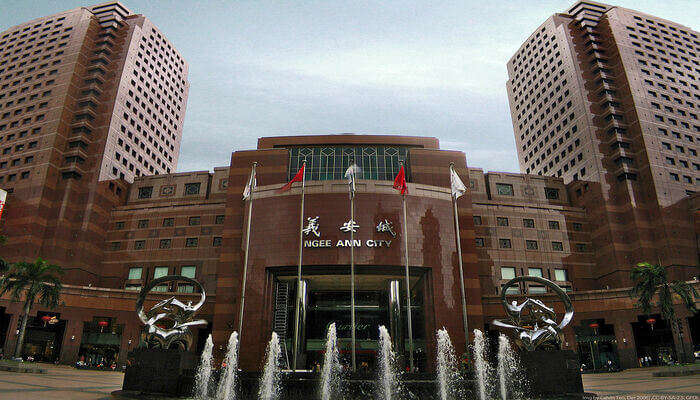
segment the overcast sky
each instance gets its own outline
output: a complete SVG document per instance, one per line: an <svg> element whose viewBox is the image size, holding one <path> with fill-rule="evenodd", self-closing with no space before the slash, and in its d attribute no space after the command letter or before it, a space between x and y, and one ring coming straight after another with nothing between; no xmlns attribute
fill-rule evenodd
<svg viewBox="0 0 700 400"><path fill-rule="evenodd" d="M188 62L190 87L178 171L208 170L229 164L231 151L255 148L258 136L347 133L434 136L439 138L442 148L465 151L468 165L494 171L519 171L505 85L507 79L506 62L528 36L551 14L565 11L574 1L390 1L192 1L122 0L132 12L144 14L162 30ZM94 3L79 1L0 0L0 31L31 19ZM700 14L700 0L619 0L612 3L678 22L696 30Z"/></svg>

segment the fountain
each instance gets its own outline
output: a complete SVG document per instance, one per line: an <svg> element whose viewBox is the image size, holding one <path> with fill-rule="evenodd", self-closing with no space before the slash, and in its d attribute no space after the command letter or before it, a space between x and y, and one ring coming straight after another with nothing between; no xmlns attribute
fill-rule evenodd
<svg viewBox="0 0 700 400"><path fill-rule="evenodd" d="M440 400L460 399L458 387L461 380L458 372L455 352L453 347L447 330L444 328L437 331L437 358L436 362L438 391Z"/></svg>
<svg viewBox="0 0 700 400"><path fill-rule="evenodd" d="M491 389L491 381L490 383L492 369L488 361L488 344L481 330L476 329L473 331L475 336L473 348L476 379L477 380L479 399L482 400L487 400Z"/></svg>
<svg viewBox="0 0 700 400"><path fill-rule="evenodd" d="M236 377L238 365L238 333L234 331L230 336L227 347L227 352L224 361L225 366L222 371L218 388L218 400L236 400Z"/></svg>
<svg viewBox="0 0 700 400"><path fill-rule="evenodd" d="M281 349L279 339L277 333L273 332L266 351L266 359L262 376L261 375L258 393L258 400L276 400L280 393L280 371L279 364L281 356Z"/></svg>
<svg viewBox="0 0 700 400"><path fill-rule="evenodd" d="M210 334L206 341L205 347L202 354L199 366L197 370L195 381L194 395L197 400L204 400L208 399L209 386L211 379L213 355L212 356L213 348L213 342L212 337Z"/></svg>
<svg viewBox="0 0 700 400"><path fill-rule="evenodd" d="M323 365L322 369L320 389L319 391L321 400L330 400L334 398L334 394L340 389L340 384L342 368L339 361L339 351L337 345L336 327L335 323L331 323L328 330Z"/></svg>
<svg viewBox="0 0 700 400"><path fill-rule="evenodd" d="M503 334L500 333L498 343L498 370L497 368L500 394L501 400L507 400L509 392L511 398L517 398L519 397L518 393L524 390L515 390L514 383L518 377L518 367L514 352L507 337ZM520 386L524 383L520 380Z"/></svg>
<svg viewBox="0 0 700 400"><path fill-rule="evenodd" d="M378 398L381 400L392 400L392 396L396 395L396 398L399 398L399 386L395 366L396 357L392 347L390 336L385 326L381 325L379 329L378 356Z"/></svg>

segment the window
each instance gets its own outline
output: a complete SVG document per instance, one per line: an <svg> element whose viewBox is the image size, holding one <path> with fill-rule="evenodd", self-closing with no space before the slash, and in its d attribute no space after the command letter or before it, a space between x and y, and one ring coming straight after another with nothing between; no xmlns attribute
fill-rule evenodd
<svg viewBox="0 0 700 400"><path fill-rule="evenodd" d="M148 226L149 220L145 219L138 221L138 228L144 229L142 228L148 228Z"/></svg>
<svg viewBox="0 0 700 400"><path fill-rule="evenodd" d="M185 195L194 195L199 194L200 190L201 183L188 183L186 184L185 185Z"/></svg>
<svg viewBox="0 0 700 400"><path fill-rule="evenodd" d="M190 217L189 220L189 225L192 226L200 225L201 221L201 217L197 216L198 217Z"/></svg>
<svg viewBox="0 0 700 400"><path fill-rule="evenodd" d="M155 279L169 275L168 274L168 269L170 269L166 266L158 266L154 268L153 278Z"/></svg>
<svg viewBox="0 0 700 400"><path fill-rule="evenodd" d="M509 226L509 222L507 217L497 217L497 225L500 226Z"/></svg>
<svg viewBox="0 0 700 400"><path fill-rule="evenodd" d="M501 279L511 279L515 278L516 274L515 268L513 267L501 267Z"/></svg>
<svg viewBox="0 0 700 400"><path fill-rule="evenodd" d="M554 230L558 230L560 229L560 225L558 221L548 221L549 230L550 229Z"/></svg>
<svg viewBox="0 0 700 400"><path fill-rule="evenodd" d="M587 247L585 243L576 243L576 248L578 252L585 252L587 251Z"/></svg>
<svg viewBox="0 0 700 400"><path fill-rule="evenodd" d="M499 239L499 247L502 248L511 248L511 240L509 239Z"/></svg>
<svg viewBox="0 0 700 400"><path fill-rule="evenodd" d="M112 251L115 251L120 250L121 246L121 242L111 242L110 246Z"/></svg>
<svg viewBox="0 0 700 400"><path fill-rule="evenodd" d="M563 269L556 269L554 270L555 274L555 280L558 281L568 281L567 270Z"/></svg>
<svg viewBox="0 0 700 400"><path fill-rule="evenodd" d="M510 196L514 196L513 185L509 184L500 183L496 183L496 187L498 195Z"/></svg>
<svg viewBox="0 0 700 400"><path fill-rule="evenodd" d="M553 188L545 188L545 196L547 199L551 199L554 200L559 199L559 189Z"/></svg>
<svg viewBox="0 0 700 400"><path fill-rule="evenodd" d="M506 290L506 294L520 294L520 288L517 286L511 286ZM503 286L502 284L502 290L503 288L504 284Z"/></svg>
<svg viewBox="0 0 700 400"><path fill-rule="evenodd" d="M128 279L130 280L141 279L142 275L142 272L143 268L141 267L133 267L129 269Z"/></svg>
<svg viewBox="0 0 700 400"><path fill-rule="evenodd" d="M190 284L182 283L178 283L177 290L178 292L183 293L194 293L194 285Z"/></svg>
<svg viewBox="0 0 700 400"><path fill-rule="evenodd" d="M182 266L181 269L180 274L181 276L194 279L195 278L196 270L196 266L190 265L188 266Z"/></svg>
<svg viewBox="0 0 700 400"><path fill-rule="evenodd" d="M138 291L142 290L142 286L138 284L128 284L126 285L125 286L125 290Z"/></svg>
<svg viewBox="0 0 700 400"><path fill-rule="evenodd" d="M531 294L541 294L546 293L546 289L544 286L536 285L532 285L528 288L528 292Z"/></svg>
<svg viewBox="0 0 700 400"><path fill-rule="evenodd" d="M223 215L217 215L215 218L215 224L223 224L224 222L225 216Z"/></svg>
<svg viewBox="0 0 700 400"><path fill-rule="evenodd" d="M222 243L222 237L213 237L212 244L213 247L220 247Z"/></svg>
<svg viewBox="0 0 700 400"><path fill-rule="evenodd" d="M145 248L145 240L138 240L134 242L134 249L136 250L140 250Z"/></svg>
<svg viewBox="0 0 700 400"><path fill-rule="evenodd" d="M523 219L523 226L526 228L535 228L535 226L534 219Z"/></svg>
<svg viewBox="0 0 700 400"><path fill-rule="evenodd" d="M151 198L153 190L153 186L148 186L146 187L140 187L138 190L138 198L141 199L146 199Z"/></svg>
<svg viewBox="0 0 700 400"><path fill-rule="evenodd" d="M484 247L484 238L475 238L475 243L476 247Z"/></svg>
<svg viewBox="0 0 700 400"><path fill-rule="evenodd" d="M562 242L554 241L552 243L552 250L555 251L563 251L563 244Z"/></svg>
<svg viewBox="0 0 700 400"><path fill-rule="evenodd" d="M526 248L529 250L536 250L538 249L538 245L537 241L533 240L526 240Z"/></svg>
<svg viewBox="0 0 700 400"><path fill-rule="evenodd" d="M197 247L198 245L198 238L187 238L186 241L186 247Z"/></svg>
<svg viewBox="0 0 700 400"><path fill-rule="evenodd" d="M528 276L535 277L542 277L542 268L528 268Z"/></svg>
<svg viewBox="0 0 700 400"><path fill-rule="evenodd" d="M162 226L165 227L170 227L174 226L174 218L164 218L163 221Z"/></svg>
<svg viewBox="0 0 700 400"><path fill-rule="evenodd" d="M171 247L171 239L161 239L159 244L159 248L162 249L166 249Z"/></svg>
<svg viewBox="0 0 700 400"><path fill-rule="evenodd" d="M115 223L115 229L118 230L123 229L125 225L125 222L121 221Z"/></svg>
<svg viewBox="0 0 700 400"><path fill-rule="evenodd" d="M482 225L482 220L481 216L474 215L473 217L474 225Z"/></svg>

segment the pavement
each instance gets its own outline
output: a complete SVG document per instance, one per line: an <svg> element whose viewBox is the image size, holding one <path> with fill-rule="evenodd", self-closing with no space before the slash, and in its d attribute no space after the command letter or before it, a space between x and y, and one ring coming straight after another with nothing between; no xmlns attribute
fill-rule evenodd
<svg viewBox="0 0 700 400"><path fill-rule="evenodd" d="M643 399L654 400L693 400L700 399L700 375L677 377L653 377L652 373L661 368L636 368L614 373L584 374L582 378L585 392L597 394L599 399L608 400Z"/></svg>
<svg viewBox="0 0 700 400"><path fill-rule="evenodd" d="M0 400L62 400L66 399L77 400L84 400L111 399L110 392L121 389L124 374L120 372L85 370L80 370L67 366L57 366L50 364L39 364L41 368L46 368L47 372L43 374L20 373L0 371Z"/></svg>
<svg viewBox="0 0 700 400"><path fill-rule="evenodd" d="M85 370L79 370L66 366L56 366L49 364L39 364L48 371L44 374L31 374L0 371L0 400L62 400L66 399L85 400L102 400L111 399L110 392L121 389L124 374L120 372ZM638 368L615 373L587 374L582 376L586 393L596 393L601 400L630 400L634 399L655 400L700 400L700 375L681 377L653 377L652 373L659 368Z"/></svg>

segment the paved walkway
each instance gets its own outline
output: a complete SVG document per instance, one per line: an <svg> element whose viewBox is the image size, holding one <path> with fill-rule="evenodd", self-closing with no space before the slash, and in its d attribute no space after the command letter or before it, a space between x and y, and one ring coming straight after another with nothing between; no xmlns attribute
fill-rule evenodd
<svg viewBox="0 0 700 400"><path fill-rule="evenodd" d="M39 374L19 373L0 371L0 400L58 400L71 399L80 400L87 399L94 400L111 398L110 392L121 389L124 374L120 372L84 370L77 370L71 367L40 364L44 368L48 369L46 374Z"/></svg>
<svg viewBox="0 0 700 400"><path fill-rule="evenodd" d="M583 383L586 392L598 394L604 399L651 399L666 400L685 399L690 400L700 399L700 375L680 377L653 377L652 373L659 368L637 368L615 373L583 374Z"/></svg>
<svg viewBox="0 0 700 400"><path fill-rule="evenodd" d="M52 400L56 399L95 400L110 399L110 393L121 388L124 373L103 371L79 370L65 366L41 365L47 369L47 374L34 374L16 373L0 371L0 400ZM684 377L666 377L660 378L652 377L653 368L627 370L619 373L591 374L583 375L585 391L599 395L601 400L630 400L634 399L675 400L693 400L700 399L700 375Z"/></svg>

